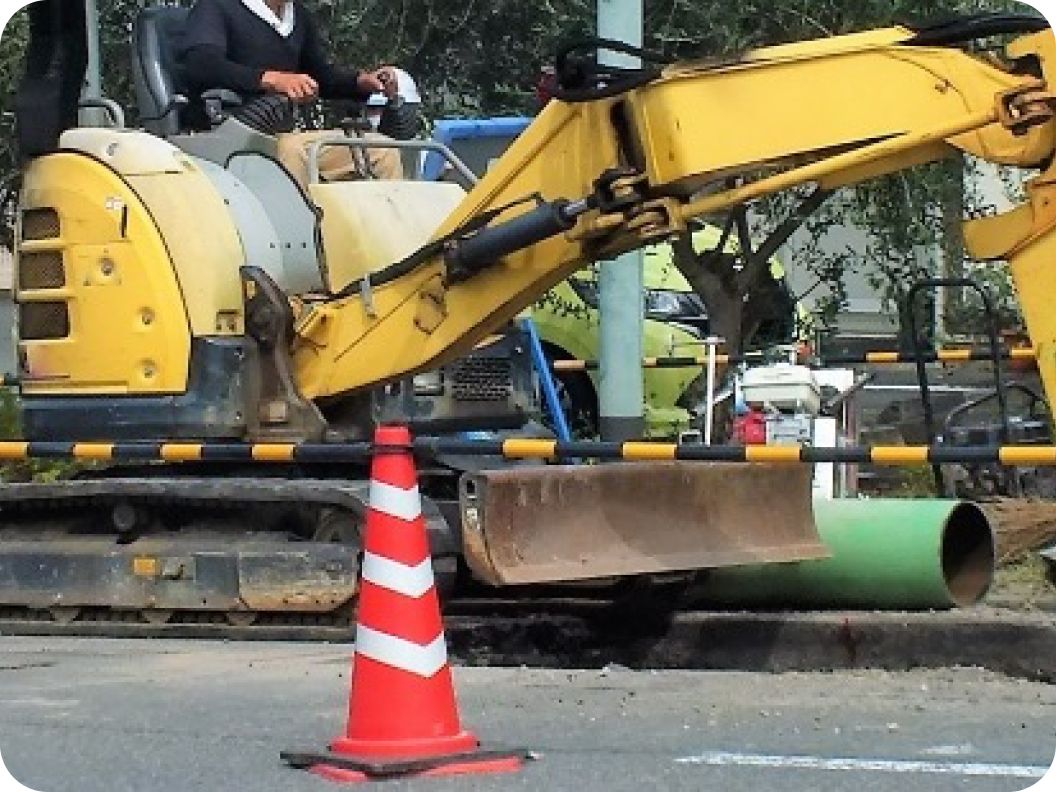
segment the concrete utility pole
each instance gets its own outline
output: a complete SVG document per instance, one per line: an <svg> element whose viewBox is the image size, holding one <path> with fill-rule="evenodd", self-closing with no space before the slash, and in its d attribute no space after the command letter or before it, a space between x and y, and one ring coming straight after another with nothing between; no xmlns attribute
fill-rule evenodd
<svg viewBox="0 0 1056 792"><path fill-rule="evenodd" d="M634 251L622 255L615 260L601 263L599 277L600 332L599 369L599 428L602 439L616 442L642 437L645 427L643 414L644 396L641 365L642 355L643 293L642 252ZM597 29L599 37L621 41L636 46L641 46L643 38L643 0L597 0ZM640 60L620 53L601 52L600 59L605 65L635 68L640 66Z"/></svg>

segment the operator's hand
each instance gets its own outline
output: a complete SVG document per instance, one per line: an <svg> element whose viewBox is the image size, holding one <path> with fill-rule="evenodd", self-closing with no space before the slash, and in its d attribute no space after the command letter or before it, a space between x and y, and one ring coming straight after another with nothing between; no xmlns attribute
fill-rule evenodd
<svg viewBox="0 0 1056 792"><path fill-rule="evenodd" d="M263 75L261 81L262 87L268 90L285 95L295 102L305 102L315 99L318 93L318 84L312 77L306 74L276 71L266 71Z"/></svg>
<svg viewBox="0 0 1056 792"><path fill-rule="evenodd" d="M398 83L394 67L390 66L383 66L376 70L369 72L365 71L358 73L358 86L363 93L384 93L391 99L397 95Z"/></svg>

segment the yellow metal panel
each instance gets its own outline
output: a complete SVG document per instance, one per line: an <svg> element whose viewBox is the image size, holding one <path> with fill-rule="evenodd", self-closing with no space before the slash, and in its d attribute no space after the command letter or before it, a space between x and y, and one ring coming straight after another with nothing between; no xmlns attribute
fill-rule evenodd
<svg viewBox="0 0 1056 792"><path fill-rule="evenodd" d="M750 50L741 58L742 62L785 60L797 60L856 50L887 46L908 40L915 34L909 29L898 25L825 38L801 41Z"/></svg>
<svg viewBox="0 0 1056 792"><path fill-rule="evenodd" d="M309 189L312 200L322 211L321 228L327 272L327 285L331 292L339 291L353 281L406 257L426 243L439 225L458 205L466 194L460 185L446 182L361 180L310 184Z"/></svg>
<svg viewBox="0 0 1056 792"><path fill-rule="evenodd" d="M672 185L685 195L728 175L747 173L763 166L785 166L824 157L871 142L924 130L968 114L970 108L994 108L996 94L1022 81L957 52L945 49L879 47L859 49L853 47L810 59L761 60L713 71L704 76L688 74L656 88L643 89L633 103L635 123L646 143L647 169L652 184ZM996 161L1019 158L1023 141L1013 141L1006 131L995 127L992 132L968 134L957 138L958 145ZM944 73L956 76L956 85L943 78Z"/></svg>
<svg viewBox="0 0 1056 792"><path fill-rule="evenodd" d="M84 152L103 163L123 176L135 174L171 172L181 172L185 168L188 158L184 152L162 138L136 130L114 129L103 127L77 127L62 132L59 148Z"/></svg>
<svg viewBox="0 0 1056 792"><path fill-rule="evenodd" d="M21 302L59 301L67 306L69 335L20 342L25 361L23 388L28 394L60 390L67 393L182 392L186 384L190 341L183 303L166 250L144 205L116 174L88 157L72 154L60 154L36 160L27 169L22 200L23 209L54 209L59 214L59 237L26 243L19 252L15 276L17 299ZM18 269L22 254L46 248L60 252L65 282L60 288L22 289Z"/></svg>
<svg viewBox="0 0 1056 792"><path fill-rule="evenodd" d="M157 558L142 556L138 556L133 559L133 574L138 577L145 577L152 578L158 576L160 567Z"/></svg>
<svg viewBox="0 0 1056 792"><path fill-rule="evenodd" d="M163 241L180 286L192 334L197 337L212 335L242 334L242 296L238 269L245 261L240 239L223 199L208 178L187 155L168 142L143 132L105 129L77 129L63 134L63 144L86 152L122 177L145 206ZM113 210L111 216L119 219L121 211Z"/></svg>
<svg viewBox="0 0 1056 792"><path fill-rule="evenodd" d="M837 169L818 180L818 186L827 190L834 190L849 185L853 185L894 172L948 158L956 154L957 150L944 140L925 145L918 144L910 151L902 151L895 155L875 159L868 162Z"/></svg>
<svg viewBox="0 0 1056 792"><path fill-rule="evenodd" d="M978 217L967 221L963 224L964 241L969 255L978 260L989 260L1003 258L1017 245L1034 231L1034 217L1033 208L1028 204L1023 204L999 215Z"/></svg>
<svg viewBox="0 0 1056 792"><path fill-rule="evenodd" d="M243 305L239 268L244 262L240 240L223 201L206 176L195 168L182 173L128 176L128 181L149 209L165 243L184 299L192 333L195 337L214 335L239 335L243 333Z"/></svg>
<svg viewBox="0 0 1056 792"><path fill-rule="evenodd" d="M1051 226L1010 256L1009 264L1019 303L1036 356L1045 392L1050 402L1056 397L1056 312L1053 308L1053 295L1054 281L1053 262L1056 255L1056 227Z"/></svg>

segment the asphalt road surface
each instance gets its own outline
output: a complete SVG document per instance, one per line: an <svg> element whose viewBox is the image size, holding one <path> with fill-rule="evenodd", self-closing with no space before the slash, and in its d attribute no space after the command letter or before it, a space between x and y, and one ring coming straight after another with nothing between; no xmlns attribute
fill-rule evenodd
<svg viewBox="0 0 1056 792"><path fill-rule="evenodd" d="M972 669L916 671L764 674L733 672L633 671L614 667L578 671L514 668L455 668L462 722L488 746L522 747L534 758L514 774L408 779L383 783L387 788L419 790L700 790L848 790L904 792L957 790L1001 792L1026 789L1040 780L1056 754L1056 687ZM280 762L280 750L321 749L345 728L350 647L285 643L241 643L3 637L0 641L0 755L15 779L40 792L239 790L296 792L334 788L333 783ZM1056 779L1036 787L1056 789Z"/></svg>

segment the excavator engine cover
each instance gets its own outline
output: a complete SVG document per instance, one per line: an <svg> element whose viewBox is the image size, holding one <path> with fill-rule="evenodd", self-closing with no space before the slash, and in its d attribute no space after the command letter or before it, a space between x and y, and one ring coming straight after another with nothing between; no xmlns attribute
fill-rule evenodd
<svg viewBox="0 0 1056 792"><path fill-rule="evenodd" d="M463 521L463 546L466 563L479 579L495 586L567 581L704 569L768 562L786 562L823 558L829 555L816 530L811 505L811 475L809 466L676 462L623 462L593 465L541 465L466 474L462 479L460 497Z"/></svg>

